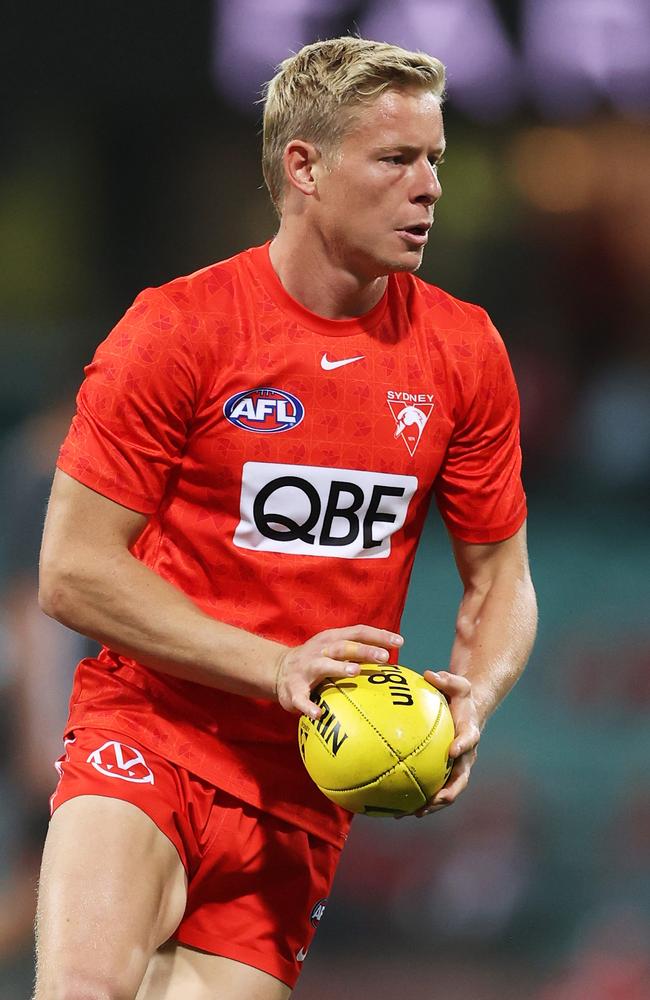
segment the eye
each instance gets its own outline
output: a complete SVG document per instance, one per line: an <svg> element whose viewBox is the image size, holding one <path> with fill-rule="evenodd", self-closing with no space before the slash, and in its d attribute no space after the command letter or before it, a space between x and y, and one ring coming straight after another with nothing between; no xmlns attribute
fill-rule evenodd
<svg viewBox="0 0 650 1000"><path fill-rule="evenodd" d="M386 162L394 164L401 164L405 163L403 154L396 154L391 156L385 157L382 158L382 162Z"/></svg>
<svg viewBox="0 0 650 1000"><path fill-rule="evenodd" d="M445 161L444 157L439 158L435 157L428 157L430 165L435 169L438 169L442 165L443 165Z"/></svg>

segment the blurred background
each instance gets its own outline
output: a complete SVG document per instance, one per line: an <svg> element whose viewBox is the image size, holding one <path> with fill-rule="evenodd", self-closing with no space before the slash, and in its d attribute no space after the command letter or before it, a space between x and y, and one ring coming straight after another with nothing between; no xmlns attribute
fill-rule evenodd
<svg viewBox="0 0 650 1000"><path fill-rule="evenodd" d="M357 820L328 909L295 995L300 1000L404 997L455 1000L646 1000L650 997L650 566L650 129L650 8L645 0L332 0L148 0L5 4L0 41L0 453L0 997L26 1000L32 979L31 933L36 875L71 677L85 642L38 613L35 597L39 536L57 448L68 425L84 362L139 291L269 239L275 226L259 167L260 85L289 52L319 37L353 32L433 53L448 65L447 156L441 175L444 190L422 276L462 298L485 305L507 342L520 387L532 564L541 608L540 636L525 677L486 729L471 788L453 809L423 821ZM408 640L402 661L418 668L446 665L460 590L443 531L433 518L417 560L403 631Z"/></svg>

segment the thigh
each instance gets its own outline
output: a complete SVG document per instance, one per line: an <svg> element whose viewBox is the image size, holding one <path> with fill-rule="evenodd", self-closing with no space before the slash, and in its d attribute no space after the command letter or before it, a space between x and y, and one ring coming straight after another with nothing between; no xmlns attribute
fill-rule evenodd
<svg viewBox="0 0 650 1000"><path fill-rule="evenodd" d="M137 995L137 1000L174 1000L181 997L185 1000L234 1000L287 1000L291 992L287 985L265 972L242 963L187 947L175 942L168 942L151 959L145 978Z"/></svg>
<svg viewBox="0 0 650 1000"><path fill-rule="evenodd" d="M62 803L51 820L43 855L37 916L37 973L36 1000L62 995L134 997L152 954L174 931L182 917L186 900L186 877L176 848L147 815L131 802L98 795L81 795Z"/></svg>
<svg viewBox="0 0 650 1000"><path fill-rule="evenodd" d="M292 988L296 983L326 903L340 855L340 848L238 799L218 790L214 802L210 826L214 835L207 841L200 864L190 879L186 912L173 937L178 944L257 969Z"/></svg>

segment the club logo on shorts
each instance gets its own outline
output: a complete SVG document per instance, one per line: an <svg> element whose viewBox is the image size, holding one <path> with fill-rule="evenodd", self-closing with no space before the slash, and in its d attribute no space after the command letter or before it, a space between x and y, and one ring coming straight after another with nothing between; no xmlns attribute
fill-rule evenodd
<svg viewBox="0 0 650 1000"><path fill-rule="evenodd" d="M390 390L387 394L387 403L395 423L394 439L401 438L406 446L411 456L413 456L419 444L422 434L434 407L433 395L428 393L417 393L399 392Z"/></svg>
<svg viewBox="0 0 650 1000"><path fill-rule="evenodd" d="M127 745L114 741L107 741L99 748L95 750L88 756L87 761L98 771L107 776L135 783L149 783L154 784L154 776L140 751Z"/></svg>
<svg viewBox="0 0 650 1000"><path fill-rule="evenodd" d="M277 433L293 429L301 423L304 417L304 406L298 398L287 391L270 387L260 387L239 392L230 397L224 405L223 410L226 419L235 426L247 431L257 433Z"/></svg>

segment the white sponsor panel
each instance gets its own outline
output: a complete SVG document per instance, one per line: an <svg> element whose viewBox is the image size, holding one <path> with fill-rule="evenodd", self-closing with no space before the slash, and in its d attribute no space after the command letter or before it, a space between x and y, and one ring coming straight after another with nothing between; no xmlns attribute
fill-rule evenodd
<svg viewBox="0 0 650 1000"><path fill-rule="evenodd" d="M248 462L243 466L240 505L240 520L233 537L234 544L243 549L336 558L387 558L391 550L391 536L404 526L410 502L418 486L418 477L347 469L255 462Z"/></svg>

